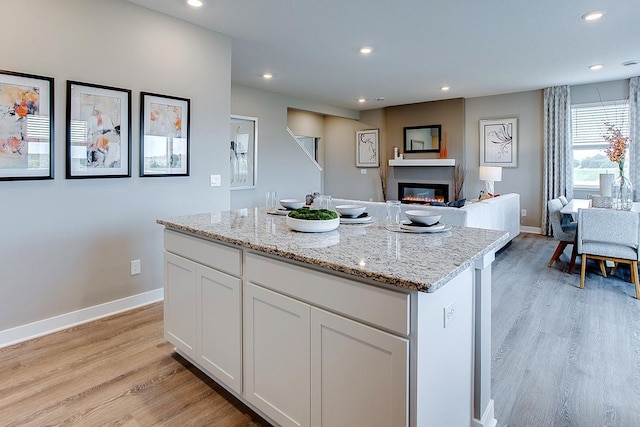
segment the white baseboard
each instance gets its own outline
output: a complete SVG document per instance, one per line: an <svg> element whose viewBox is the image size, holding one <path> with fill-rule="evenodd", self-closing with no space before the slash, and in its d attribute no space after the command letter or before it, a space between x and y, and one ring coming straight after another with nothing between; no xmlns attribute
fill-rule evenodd
<svg viewBox="0 0 640 427"><path fill-rule="evenodd" d="M497 427L497 421L494 417L494 401L495 400L491 399L486 407L481 420L473 419L472 423L473 427Z"/></svg>
<svg viewBox="0 0 640 427"><path fill-rule="evenodd" d="M159 288L154 290L113 301L86 308L45 319L31 323L0 331L0 348L5 347L65 329L105 317L163 300L164 296L164 288Z"/></svg>
<svg viewBox="0 0 640 427"><path fill-rule="evenodd" d="M541 228L539 227L521 226L520 229L521 232L537 234L541 234L542 232Z"/></svg>

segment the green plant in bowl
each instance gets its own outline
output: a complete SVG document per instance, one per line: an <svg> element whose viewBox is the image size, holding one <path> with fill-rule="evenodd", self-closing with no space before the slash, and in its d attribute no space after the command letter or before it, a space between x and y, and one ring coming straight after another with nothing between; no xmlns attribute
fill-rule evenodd
<svg viewBox="0 0 640 427"><path fill-rule="evenodd" d="M288 216L295 219L310 220L329 220L338 218L338 214L334 211L325 209L312 210L307 207L302 208L293 210L289 212Z"/></svg>

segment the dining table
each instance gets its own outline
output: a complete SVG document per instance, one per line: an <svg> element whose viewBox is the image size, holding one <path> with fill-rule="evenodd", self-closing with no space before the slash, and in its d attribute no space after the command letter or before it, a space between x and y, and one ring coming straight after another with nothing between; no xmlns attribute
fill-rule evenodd
<svg viewBox="0 0 640 427"><path fill-rule="evenodd" d="M592 208L592 199L580 199L574 198L569 201L560 211L561 214L567 214L571 215L576 220L579 209L585 209ZM572 253L571 260L569 266L569 273L573 274L575 266L575 260L577 256L577 239L578 235L576 231L576 241L574 241L574 247ZM631 211L640 213L640 202L633 202L632 204Z"/></svg>

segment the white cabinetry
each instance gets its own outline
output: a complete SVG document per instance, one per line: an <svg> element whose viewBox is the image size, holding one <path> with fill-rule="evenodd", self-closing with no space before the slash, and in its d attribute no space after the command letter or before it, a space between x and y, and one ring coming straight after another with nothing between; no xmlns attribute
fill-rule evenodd
<svg viewBox="0 0 640 427"><path fill-rule="evenodd" d="M244 355L245 395L251 403L283 426L407 426L409 421L409 330L409 295L371 286L254 254L245 256L244 315ZM359 321L350 319L336 313L349 313Z"/></svg>
<svg viewBox="0 0 640 427"><path fill-rule="evenodd" d="M245 395L248 401L282 426L310 426L310 338L309 334L310 306L293 299L251 284L245 284L244 293L244 337Z"/></svg>
<svg viewBox="0 0 640 427"><path fill-rule="evenodd" d="M239 274L241 254L240 250L167 231L165 231L165 338L186 356L207 372L238 393L242 392L242 354L241 331L242 317L241 279L221 271L222 269ZM211 268L201 263L220 268Z"/></svg>
<svg viewBox="0 0 640 427"><path fill-rule="evenodd" d="M178 256L165 252L164 260L165 280L164 313L164 330L165 338L189 357L195 358L196 346L196 300L197 296L196 283L196 264Z"/></svg>
<svg viewBox="0 0 640 427"><path fill-rule="evenodd" d="M197 311L199 320L197 322L199 343L197 361L203 367L235 391L241 394L241 374L242 370L241 345L241 280L213 269L198 265L197 276L199 294Z"/></svg>
<svg viewBox="0 0 640 427"><path fill-rule="evenodd" d="M409 344L407 340L314 307L311 313L311 362L312 372L311 389L312 427L347 427L359 425L371 427L380 426L408 426L408 388Z"/></svg>

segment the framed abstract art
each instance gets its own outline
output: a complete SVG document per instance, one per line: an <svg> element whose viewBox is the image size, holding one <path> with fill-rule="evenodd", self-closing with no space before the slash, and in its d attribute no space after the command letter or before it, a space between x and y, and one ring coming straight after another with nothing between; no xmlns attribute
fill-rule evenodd
<svg viewBox="0 0 640 427"><path fill-rule="evenodd" d="M54 106L53 101L54 79L35 75L0 70L0 180L53 179Z"/></svg>

